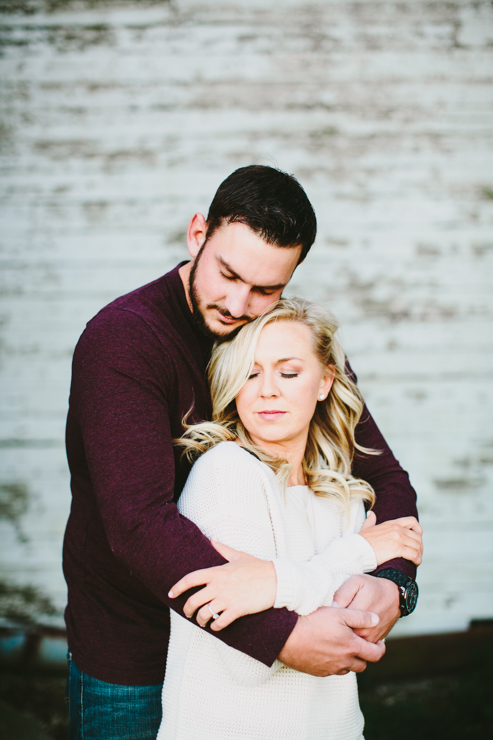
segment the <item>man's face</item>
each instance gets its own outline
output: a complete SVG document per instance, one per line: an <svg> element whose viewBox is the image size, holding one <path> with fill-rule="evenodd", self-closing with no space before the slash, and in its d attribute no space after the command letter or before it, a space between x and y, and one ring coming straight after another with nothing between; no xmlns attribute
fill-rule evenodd
<svg viewBox="0 0 493 740"><path fill-rule="evenodd" d="M283 248L269 245L242 222L223 225L208 239L196 258L190 274L190 298L194 316L206 333L215 337L226 337L277 303L298 262L302 247Z"/></svg>

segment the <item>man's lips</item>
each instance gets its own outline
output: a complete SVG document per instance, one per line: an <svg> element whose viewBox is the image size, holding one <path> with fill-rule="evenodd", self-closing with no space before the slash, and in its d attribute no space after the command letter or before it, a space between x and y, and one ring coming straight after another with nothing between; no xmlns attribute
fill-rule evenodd
<svg viewBox="0 0 493 740"><path fill-rule="evenodd" d="M229 316L222 314L221 311L217 310L218 315L219 313L219 318L222 323L231 324L238 323L239 319Z"/></svg>
<svg viewBox="0 0 493 740"><path fill-rule="evenodd" d="M225 324L230 324L245 323L251 320L248 316L233 317L228 311L224 312L224 310L218 305L211 304L208 307L209 310L214 310L217 314L220 321Z"/></svg>
<svg viewBox="0 0 493 740"><path fill-rule="evenodd" d="M283 417L286 413L285 411L277 410L264 410L266 411L257 412L257 415L264 420L270 421L279 419Z"/></svg>

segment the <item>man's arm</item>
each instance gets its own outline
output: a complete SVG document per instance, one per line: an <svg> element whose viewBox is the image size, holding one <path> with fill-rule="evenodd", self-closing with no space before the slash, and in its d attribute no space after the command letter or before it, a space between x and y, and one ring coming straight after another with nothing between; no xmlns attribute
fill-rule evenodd
<svg viewBox="0 0 493 740"><path fill-rule="evenodd" d="M393 519L409 516L418 517L416 505L416 493L411 485L408 474L398 463L365 404L361 418L356 428L355 433L356 442L363 447L377 450L381 453L377 455L367 455L356 451L354 455L352 470L353 475L366 481L375 489L376 501L373 510L376 515L378 524ZM382 564L373 572L376 573L386 568L392 567L413 578L416 576L416 566L411 562L402 558L397 558ZM346 368L352 378L356 383L357 378L348 362Z"/></svg>
<svg viewBox="0 0 493 740"><path fill-rule="evenodd" d="M137 578L164 603L181 613L185 598L172 600L167 595L172 585L189 571L226 563L195 524L180 515L174 501L175 466L169 408L173 401L172 372L164 348L144 321L129 312L116 309L100 316L91 323L79 343L74 356L69 423L82 433L83 445L73 445L73 434L68 441L68 455L74 459L73 475L86 466L76 459L82 447L100 514L111 551L133 577ZM297 616L285 610L272 611L239 620L218 637L226 643L269 665L273 663L296 623Z"/></svg>

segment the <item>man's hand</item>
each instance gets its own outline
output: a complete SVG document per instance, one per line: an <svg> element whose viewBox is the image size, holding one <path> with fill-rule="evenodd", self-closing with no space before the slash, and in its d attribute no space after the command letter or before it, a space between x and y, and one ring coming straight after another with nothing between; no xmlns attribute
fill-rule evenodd
<svg viewBox="0 0 493 740"><path fill-rule="evenodd" d="M381 642L373 644L356 635L354 629L374 629L379 617L369 612L331 607L322 607L307 616L300 616L296 625L279 656L280 660L288 666L302 672L317 676L344 675L350 671L361 672L365 670L367 661L378 662L385 652L385 645Z"/></svg>
<svg viewBox="0 0 493 740"><path fill-rule="evenodd" d="M184 606L184 613L189 619L198 610L196 621L198 625L204 627L215 613L220 615L211 624L212 631L219 631L241 616L261 612L273 606L275 602L277 583L274 565L271 561L262 560L212 540L211 542L217 551L230 562L223 565L200 570L188 574L173 586L168 596L173 599L193 587L206 586L188 598Z"/></svg>
<svg viewBox="0 0 493 740"><path fill-rule="evenodd" d="M376 613L379 617L378 625L369 627L359 627L355 629L356 634L371 642L377 642L388 634L401 614L399 606L399 592L396 584L387 579L366 575L356 575L349 578L338 590L334 596L334 602L340 607L370 611Z"/></svg>

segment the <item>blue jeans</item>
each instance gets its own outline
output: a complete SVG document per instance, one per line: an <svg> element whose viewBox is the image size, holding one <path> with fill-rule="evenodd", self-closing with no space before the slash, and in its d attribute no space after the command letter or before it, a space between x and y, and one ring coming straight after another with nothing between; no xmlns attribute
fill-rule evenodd
<svg viewBox="0 0 493 740"><path fill-rule="evenodd" d="M79 670L69 651L68 655L69 671L65 696L70 718L68 740L155 740L161 720L161 702L162 684L147 686L129 686L107 683L91 677Z"/></svg>

